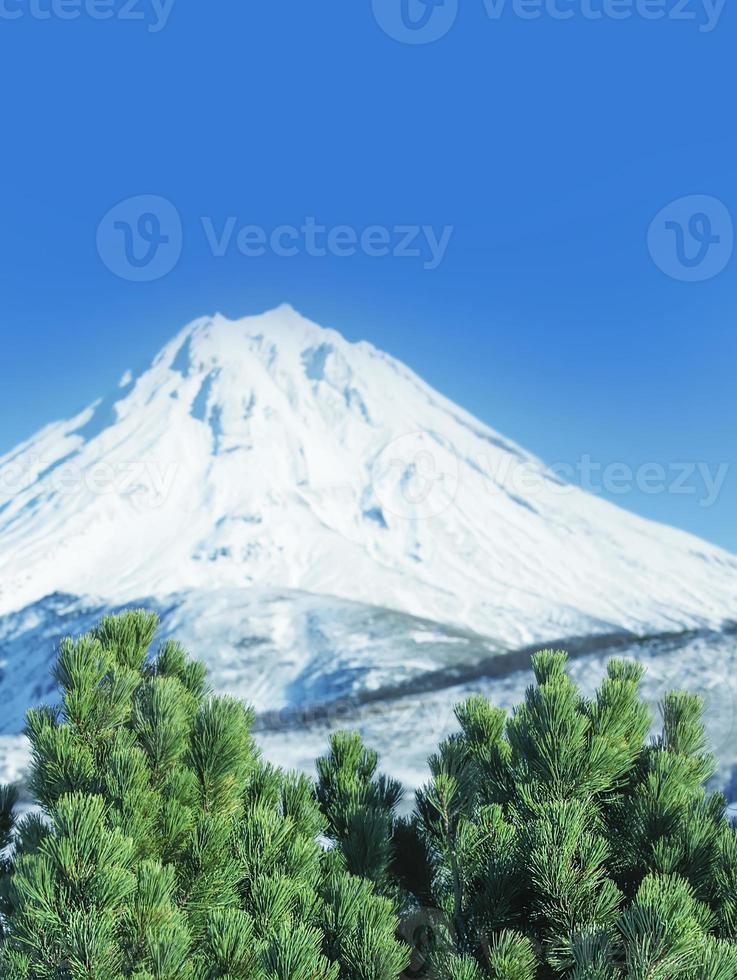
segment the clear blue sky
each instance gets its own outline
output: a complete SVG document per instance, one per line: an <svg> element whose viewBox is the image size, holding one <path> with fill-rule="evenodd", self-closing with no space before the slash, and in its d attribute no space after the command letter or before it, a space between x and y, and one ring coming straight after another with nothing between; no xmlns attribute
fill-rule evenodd
<svg viewBox="0 0 737 980"><path fill-rule="evenodd" d="M706 494L692 479L696 494L629 492L612 496L625 507L690 530L737 552L737 409L735 403L737 256L707 281L690 282L664 274L648 251L648 226L662 207L687 195L710 195L737 215L737 136L734 119L736 8L727 4L715 29L706 31L702 0L689 0L698 20L586 17L584 0L557 0L573 17L490 17L482 0L461 0L453 27L433 43L405 44L388 35L402 24L397 0L368 0L217 0L216 4L176 0L163 30L151 0L137 0L144 20L129 19L114 0L111 20L98 19L86 0L40 19L52 0L1 0L0 79L3 89L0 239L0 453L52 418L67 415L114 386L125 368L142 366L185 321L218 310L234 317L288 301L313 319L391 351L453 399L550 462L646 463L731 466L714 506L699 506ZM224 256L213 255L200 220L209 217L218 233L230 216L243 225L299 227L311 215L326 226L454 226L446 255L435 270L410 256L242 254L232 244ZM112 274L98 253L98 223L117 202L138 195L162 195L176 207L183 230L181 256L168 276L136 283ZM454 3L428 12L441 34ZM420 0L410 0L410 15L421 17Z"/></svg>

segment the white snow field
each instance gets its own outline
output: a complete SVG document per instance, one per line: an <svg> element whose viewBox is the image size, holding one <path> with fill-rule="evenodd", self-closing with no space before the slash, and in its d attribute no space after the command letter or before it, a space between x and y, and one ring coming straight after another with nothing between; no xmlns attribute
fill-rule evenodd
<svg viewBox="0 0 737 980"><path fill-rule="evenodd" d="M313 708L350 703L346 716L379 718L383 745L395 743L396 704L415 701L429 718L471 678L483 688L488 664L520 666L512 651L567 638L605 637L673 635L676 685L698 663L710 689L731 682L737 608L737 557L681 531L646 521L562 481L541 462L436 392L401 363L364 342L352 344L285 307L234 322L219 316L199 320L182 330L140 375L124 374L119 388L70 419L52 423L0 459L0 732L17 737L27 706L53 697L49 668L59 636L83 631L108 610L144 604L162 616L162 636L175 635L210 666L213 687L245 697L270 718L263 744L276 744L273 729L287 725L283 744L301 748L325 728ZM426 756L438 734L424 732L419 715L411 739L414 756ZM0 750L0 759L17 760L23 743L11 738ZM575 670L599 662L583 643ZM306 715L313 721L296 728L294 718ZM636 643L631 652L642 656L648 644Z"/></svg>

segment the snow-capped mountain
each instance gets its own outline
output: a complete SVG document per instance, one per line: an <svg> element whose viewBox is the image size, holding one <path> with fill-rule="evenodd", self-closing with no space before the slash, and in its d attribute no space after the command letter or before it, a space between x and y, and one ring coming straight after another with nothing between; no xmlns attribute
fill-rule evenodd
<svg viewBox="0 0 737 980"><path fill-rule="evenodd" d="M284 308L234 322L219 316L197 321L180 332L138 377L126 372L118 389L72 418L50 424L0 460L0 729L18 732L26 706L49 695L48 663L58 634L83 630L106 609L142 603L160 610L164 634L174 633L210 664L214 683L250 699L260 711L290 709L386 689L436 671L460 669L519 647L567 636L716 629L737 618L737 558L686 533L644 520L563 482L540 461L433 390L404 365L365 342L354 344Z"/></svg>

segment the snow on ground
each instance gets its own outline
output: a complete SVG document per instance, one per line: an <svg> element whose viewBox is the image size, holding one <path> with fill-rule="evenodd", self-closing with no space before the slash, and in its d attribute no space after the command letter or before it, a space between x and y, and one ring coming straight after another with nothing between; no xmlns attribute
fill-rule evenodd
<svg viewBox="0 0 737 980"><path fill-rule="evenodd" d="M289 590L239 589L192 590L172 596L143 599L135 603L160 613L159 640L174 637L207 663L211 684L253 704L261 712L273 712L351 697L408 682L434 670L475 663L503 650L488 638L392 610L336 598ZM90 629L112 607L57 593L15 614L0 617L0 671L0 732L19 732L27 707L55 697L50 670L59 638L64 634L78 635Z"/></svg>
<svg viewBox="0 0 737 980"><path fill-rule="evenodd" d="M521 701L533 679L531 670L524 670L493 678L482 679L414 697L368 705L358 711L346 713L308 727L290 730L259 732L258 741L268 759L285 767L295 767L314 774L314 759L325 751L330 731L345 727L359 730L367 743L380 753L382 768L413 790L427 779L426 759L440 740L458 727L453 714L453 706L473 693L480 693L498 706L510 710ZM673 640L618 649L615 654L644 662L646 671L641 690L653 713L653 733L659 732L660 720L657 705L667 691L682 688L702 696L705 703L704 719L711 749L720 764L715 785L726 790L730 799L737 801L737 636L710 635L683 643ZM593 693L605 673L610 654L605 651L570 660L568 671L587 696Z"/></svg>
<svg viewBox="0 0 737 980"><path fill-rule="evenodd" d="M25 735L2 735L0 739L0 784L23 783L28 765L29 755L29 749Z"/></svg>
<svg viewBox="0 0 737 980"><path fill-rule="evenodd" d="M532 679L532 671L524 670L493 678L484 678L419 695L375 702L358 707L339 702L318 720L276 730L257 729L256 740L267 759L282 767L299 769L314 777L314 760L326 751L330 731L346 728L359 730L368 744L380 752L380 768L401 781L410 792L427 780L426 759L442 738L457 728L452 707L472 693L481 693L498 706L510 710L521 701ZM616 650L616 655L640 660L647 667L641 691L653 711L653 732L658 733L660 722L657 705L667 691L680 687L701 695L705 703L704 719L711 749L720 764L713 786L725 790L729 799L737 803L737 635L721 636L710 634L686 640L656 641ZM611 653L604 651L571 659L568 672L586 695L591 695L603 677ZM0 782L21 780L27 764L28 749L23 736L0 736Z"/></svg>

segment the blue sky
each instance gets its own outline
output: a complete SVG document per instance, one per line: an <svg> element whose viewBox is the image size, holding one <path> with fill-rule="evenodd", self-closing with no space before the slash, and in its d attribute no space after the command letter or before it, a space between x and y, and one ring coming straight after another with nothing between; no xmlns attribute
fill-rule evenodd
<svg viewBox="0 0 737 980"><path fill-rule="evenodd" d="M181 325L204 313L247 314L284 302L353 339L366 338L401 358L439 389L550 462L571 467L588 458L598 467L660 465L667 476L659 492L608 487L609 497L641 514L678 525L737 551L737 409L735 405L737 258L731 255L730 227L737 208L737 136L734 125L736 8L694 0L520 0L454 1L425 11L424 0L409 0L403 23L399 0L219 0L211 5L175 0L171 8L146 0L0 0L0 77L4 91L0 259L0 453L52 418L69 414L114 386L125 368L142 366ZM234 243L241 228L258 225L266 238L283 225L298 230L311 218L327 229L379 227L393 253L406 226L453 232L435 269L425 254L311 254L300 238L294 255L243 255ZM105 218L116 203L149 194L170 202L182 230L143 224L145 235L166 234L177 253L171 272L147 282L122 278L110 251L135 222L132 204ZM202 218L218 239L230 218L234 233L223 255L214 254ZM726 473L713 502L698 474Z"/></svg>

